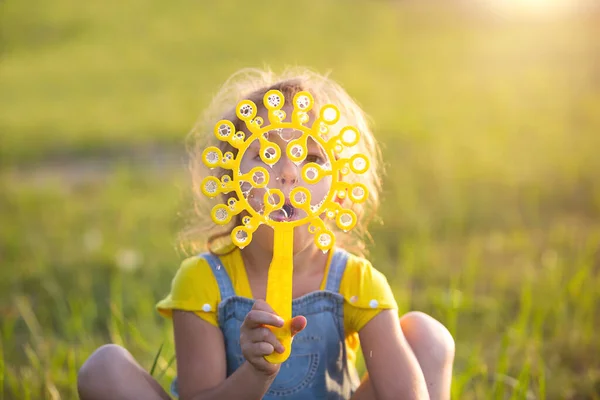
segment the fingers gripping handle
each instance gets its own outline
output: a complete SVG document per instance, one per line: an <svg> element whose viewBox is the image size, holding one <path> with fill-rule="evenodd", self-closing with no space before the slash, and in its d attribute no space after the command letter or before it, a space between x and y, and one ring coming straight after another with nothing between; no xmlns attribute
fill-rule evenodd
<svg viewBox="0 0 600 400"><path fill-rule="evenodd" d="M270 327L276 337L284 347L284 353L280 353L274 352L264 358L274 364L285 362L291 353L292 336L291 335L292 301L293 259L293 228L287 229L277 229L275 230L273 259L269 269L266 301L285 322L282 328Z"/></svg>
<svg viewBox="0 0 600 400"><path fill-rule="evenodd" d="M284 347L284 352L280 353L274 352L264 357L269 362L273 364L280 364L286 361L289 357L291 353L291 348L292 340L290 327L291 321L289 319L285 321L284 327L278 328L271 327L271 329L274 333L276 337Z"/></svg>

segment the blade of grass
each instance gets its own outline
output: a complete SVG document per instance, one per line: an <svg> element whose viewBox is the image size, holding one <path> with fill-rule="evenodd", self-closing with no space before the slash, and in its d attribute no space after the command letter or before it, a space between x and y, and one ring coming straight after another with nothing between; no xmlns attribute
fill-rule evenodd
<svg viewBox="0 0 600 400"><path fill-rule="evenodd" d="M535 396L528 390L530 375L530 366L529 362L526 362L520 373L516 387L511 396L511 400L524 399L535 399Z"/></svg>
<svg viewBox="0 0 600 400"><path fill-rule="evenodd" d="M508 333L505 333L502 341L501 350L501 354L499 359L497 363L496 371L493 376L493 380L492 395L494 399L500 399L504 397L505 389L505 385L500 383L512 382L514 378L508 376L506 373L508 369L509 362L508 351L510 339Z"/></svg>
<svg viewBox="0 0 600 400"><path fill-rule="evenodd" d="M111 309L109 324L109 332L112 343L124 346L123 329L122 299L122 280L118 271L112 271L112 276L110 282L110 311Z"/></svg>
<svg viewBox="0 0 600 400"><path fill-rule="evenodd" d="M166 372L171 366L175 360L175 355L173 355L165 367L157 377L157 381L158 380L162 379Z"/></svg>
<svg viewBox="0 0 600 400"><path fill-rule="evenodd" d="M68 350L67 365L68 363L68 380L71 387L71 394L73 397L77 397L77 393L76 389L77 383L77 375L76 358L75 351L71 346Z"/></svg>
<svg viewBox="0 0 600 400"><path fill-rule="evenodd" d="M538 391L539 399L541 400L545 400L546 398L546 380L545 365L543 361L544 360L540 360L538 364Z"/></svg>
<svg viewBox="0 0 600 400"><path fill-rule="evenodd" d="M153 376L154 374L155 369L157 365L158 360L163 348L164 344L164 341L160 346L156 355L154 358L154 360L150 370L150 375Z"/></svg>
<svg viewBox="0 0 600 400"><path fill-rule="evenodd" d="M3 400L4 398L4 387L5 367L4 355L3 346L3 342L4 341L0 340L0 399Z"/></svg>

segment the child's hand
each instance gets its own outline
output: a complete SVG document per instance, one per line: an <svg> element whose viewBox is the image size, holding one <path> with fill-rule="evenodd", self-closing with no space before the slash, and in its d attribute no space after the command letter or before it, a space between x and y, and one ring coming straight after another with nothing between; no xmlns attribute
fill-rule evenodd
<svg viewBox="0 0 600 400"><path fill-rule="evenodd" d="M263 358L275 351L279 353L283 353L284 349L282 345L276 338L274 334L267 326L268 325L280 328L284 325L284 322L264 300L256 300L252 309L247 315L241 327L240 340L241 349L246 360L257 370L267 375L277 375L281 364L272 364ZM293 318L291 323L292 337L306 327L306 319L300 316Z"/></svg>

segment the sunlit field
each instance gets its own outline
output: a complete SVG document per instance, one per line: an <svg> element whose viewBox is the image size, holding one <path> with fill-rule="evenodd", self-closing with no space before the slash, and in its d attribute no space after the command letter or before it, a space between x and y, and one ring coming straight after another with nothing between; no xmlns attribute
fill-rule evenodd
<svg viewBox="0 0 600 400"><path fill-rule="evenodd" d="M577 12L507 12L484 4L391 1L217 2L104 1L100 2L6 0L0 3L0 184L0 330L0 399L76 399L76 371L96 347L109 342L124 345L166 388L176 374L171 325L154 311L154 304L169 291L171 278L185 255L177 244L177 234L190 212L184 140L199 113L228 75L243 67L306 65L340 82L370 114L387 163L381 219L372 225L371 260L388 277L402 312L421 310L443 322L454 335L457 347L452 391L454 399L600 399L600 40L600 13L592 8Z"/></svg>

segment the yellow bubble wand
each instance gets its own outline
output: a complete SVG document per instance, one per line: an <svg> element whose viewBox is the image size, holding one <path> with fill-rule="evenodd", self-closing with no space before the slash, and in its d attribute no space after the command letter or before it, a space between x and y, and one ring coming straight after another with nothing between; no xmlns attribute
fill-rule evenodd
<svg viewBox="0 0 600 400"><path fill-rule="evenodd" d="M207 177L202 181L201 190L204 195L213 198L221 194L235 193L237 198L230 196L225 204L218 204L212 208L211 217L215 223L222 225L228 224L232 217L245 211L249 214L242 218L242 225L234 228L230 237L236 246L243 248L249 244L256 229L262 224L272 227L274 231L273 257L269 268L266 301L285 322L284 327L272 329L286 351L281 354L275 352L265 357L270 363L282 363L289 357L291 350L291 338L290 323L292 316L293 243L295 227L307 224L310 233L314 234L316 246L325 252L333 248L336 238L322 218L334 219L338 228L347 231L353 228L357 221L356 213L343 207L335 200L349 198L352 202L363 203L368 195L367 187L360 183L344 182L341 177L350 173L363 174L369 167L369 160L365 155L356 153L350 157L340 158L343 148L355 146L361 138L358 129L347 125L336 135L329 135L330 127L338 122L340 115L338 108L330 104L323 106L310 127L303 125L309 121L308 113L313 107L315 101L309 92L303 91L294 95L291 122L285 122L286 114L283 108L285 99L281 91L271 90L264 95L263 103L268 113L269 124L265 125L263 119L257 115L258 108L251 100L243 100L237 105L236 116L244 122L250 134L235 130L234 124L227 120L221 120L215 125L214 134L221 141L227 142L238 151L236 156L231 152L223 153L218 147L212 146L205 149L202 156L203 163L211 169L218 167L232 171L231 175L225 175L220 179L214 176ZM310 136L325 152L330 163L326 165L310 162L303 165L300 173L306 184L314 184L327 176L331 177L331 186L325 198L317 204L311 205L311 192L303 186L294 187L289 194L291 205L305 212L305 216L299 220L277 221L269 217L273 211L283 210L284 196L280 189L267 189L270 177L267 168L261 166L244 173L240 170L240 164L245 152L253 141L259 141L261 159L267 167L273 167L281 157L281 148L267 139L269 132L282 132L284 128L300 132L300 137L290 140L285 150L288 159L297 164L304 162L308 153L307 141ZM256 211L248 201L248 194L252 188L265 189L263 209Z"/></svg>

